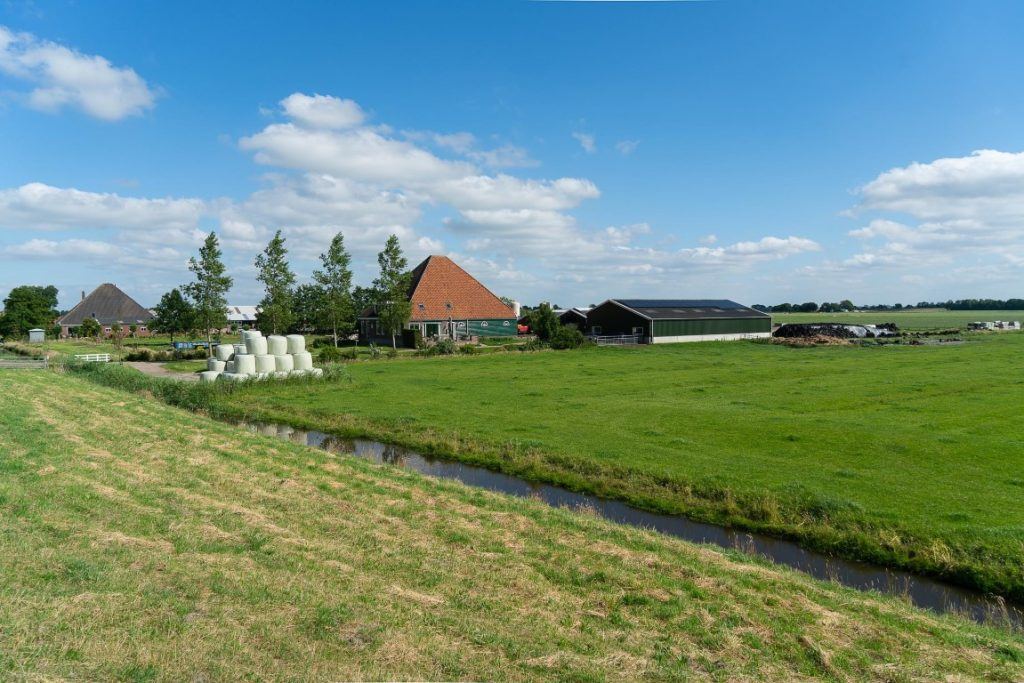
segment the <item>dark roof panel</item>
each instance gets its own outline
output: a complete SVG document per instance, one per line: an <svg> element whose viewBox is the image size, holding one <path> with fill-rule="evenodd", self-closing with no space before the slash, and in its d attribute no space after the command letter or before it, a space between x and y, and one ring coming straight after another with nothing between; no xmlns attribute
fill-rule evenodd
<svg viewBox="0 0 1024 683"><path fill-rule="evenodd" d="M101 324L121 323L127 325L139 323L149 323L155 316L114 285L109 283L103 283L58 320L58 324L71 326L80 325L86 317L94 318Z"/></svg>
<svg viewBox="0 0 1024 683"><path fill-rule="evenodd" d="M705 299L683 300L629 299L612 299L617 303L646 317L652 319L756 318L771 317L767 314L750 308L730 300L717 300Z"/></svg>

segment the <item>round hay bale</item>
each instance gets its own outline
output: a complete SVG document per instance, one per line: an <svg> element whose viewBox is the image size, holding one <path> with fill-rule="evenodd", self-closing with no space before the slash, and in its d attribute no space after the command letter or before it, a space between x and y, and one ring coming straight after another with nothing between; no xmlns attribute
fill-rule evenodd
<svg viewBox="0 0 1024 683"><path fill-rule="evenodd" d="M231 361L226 361L224 371L226 373L235 373L235 363L232 359Z"/></svg>
<svg viewBox="0 0 1024 683"><path fill-rule="evenodd" d="M304 352L293 353L292 355L294 359L294 368L297 370L311 370L313 367L311 353L303 351Z"/></svg>
<svg viewBox="0 0 1024 683"><path fill-rule="evenodd" d="M245 381L248 377L247 375L235 373L228 373L226 372L219 375L220 378L226 381Z"/></svg>
<svg viewBox="0 0 1024 683"><path fill-rule="evenodd" d="M273 372L273 377L277 379L285 379L289 376L289 372L287 371L278 371L274 373Z"/></svg>
<svg viewBox="0 0 1024 683"><path fill-rule="evenodd" d="M289 372L289 377L300 377L305 376L308 372L308 370L296 369Z"/></svg>
<svg viewBox="0 0 1024 683"><path fill-rule="evenodd" d="M220 361L230 361L234 353L234 347L230 344L221 344L215 347L215 351L216 359Z"/></svg>
<svg viewBox="0 0 1024 683"><path fill-rule="evenodd" d="M236 344L233 346L234 350L234 355L241 355L247 353L247 349L244 343L242 344Z"/></svg>
<svg viewBox="0 0 1024 683"><path fill-rule="evenodd" d="M216 380L222 373L217 371L205 371L200 374L200 381L209 383L211 382L215 382Z"/></svg>
<svg viewBox="0 0 1024 683"><path fill-rule="evenodd" d="M276 369L276 360L274 356L264 354L255 356L255 371L258 373L273 373Z"/></svg>
<svg viewBox="0 0 1024 683"><path fill-rule="evenodd" d="M256 370L256 356L249 354L243 354L241 355L236 355L234 360L235 364L235 372L238 374L248 375L255 374Z"/></svg>
<svg viewBox="0 0 1024 683"><path fill-rule="evenodd" d="M275 355L276 370L280 372L287 372L294 369L294 358L290 355L285 354L283 355Z"/></svg>
<svg viewBox="0 0 1024 683"><path fill-rule="evenodd" d="M268 344L267 339L261 336L250 336L245 342L248 353L249 354L257 356L267 354Z"/></svg>
<svg viewBox="0 0 1024 683"><path fill-rule="evenodd" d="M222 372L225 370L226 362L215 358L210 358L207 362L208 367L208 371Z"/></svg>
<svg viewBox="0 0 1024 683"><path fill-rule="evenodd" d="M276 356L280 355L284 355L288 353L287 337L280 335L273 335L266 337L268 346L266 353Z"/></svg>
<svg viewBox="0 0 1024 683"><path fill-rule="evenodd" d="M287 336L287 352L292 355L305 351L305 338L301 335L294 334Z"/></svg>
<svg viewBox="0 0 1024 683"><path fill-rule="evenodd" d="M322 377L324 373L323 368L314 368L309 370L309 374L314 377Z"/></svg>

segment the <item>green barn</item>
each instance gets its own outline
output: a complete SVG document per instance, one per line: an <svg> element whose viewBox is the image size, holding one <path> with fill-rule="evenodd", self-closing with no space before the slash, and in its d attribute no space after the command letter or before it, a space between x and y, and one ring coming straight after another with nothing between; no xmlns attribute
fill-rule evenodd
<svg viewBox="0 0 1024 683"><path fill-rule="evenodd" d="M636 337L637 343L664 343L761 338L771 336L771 315L728 300L711 300L609 299L587 313L587 333L593 337Z"/></svg>

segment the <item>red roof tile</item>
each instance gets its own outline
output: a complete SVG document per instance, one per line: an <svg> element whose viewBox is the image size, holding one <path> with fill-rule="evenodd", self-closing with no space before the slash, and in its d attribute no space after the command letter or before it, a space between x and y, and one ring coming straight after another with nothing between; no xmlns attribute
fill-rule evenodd
<svg viewBox="0 0 1024 683"><path fill-rule="evenodd" d="M430 256L413 270L411 305L411 321L445 320L450 317L455 320L482 319L510 319L515 317L513 310L477 280L446 256Z"/></svg>

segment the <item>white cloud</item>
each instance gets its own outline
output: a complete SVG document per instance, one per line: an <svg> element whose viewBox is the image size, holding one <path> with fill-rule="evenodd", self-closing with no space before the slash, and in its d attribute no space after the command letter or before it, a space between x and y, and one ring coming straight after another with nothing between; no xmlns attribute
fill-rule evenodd
<svg viewBox="0 0 1024 683"><path fill-rule="evenodd" d="M617 142L615 146L617 150L624 156L628 156L634 152L638 146L640 142L639 140L622 140Z"/></svg>
<svg viewBox="0 0 1024 683"><path fill-rule="evenodd" d="M309 127L333 129L348 128L360 125L365 119L365 114L359 105L351 99L342 99L331 96L315 95L311 96L300 93L294 93L280 102L282 108L287 115L296 122Z"/></svg>
<svg viewBox="0 0 1024 683"><path fill-rule="evenodd" d="M743 263L747 264L761 261L781 259L801 253L821 251L820 245L812 240L805 238L791 236L783 238L767 236L757 241L744 241L721 247L698 247L681 249L678 253L689 261L713 264Z"/></svg>
<svg viewBox="0 0 1024 683"><path fill-rule="evenodd" d="M572 133L572 137L577 140L584 151L590 154L596 153L597 149L595 135L577 131Z"/></svg>
<svg viewBox="0 0 1024 683"><path fill-rule="evenodd" d="M35 238L20 244L10 245L0 248L0 254L7 257L49 260L58 259L68 263L87 262L100 263L108 266L139 267L150 269L179 269L185 258L183 254L171 247L156 247L139 249L126 247L101 240L75 239L57 240L48 240Z"/></svg>
<svg viewBox="0 0 1024 683"><path fill-rule="evenodd" d="M113 121L140 114L154 106L157 93L131 68L114 66L106 59L97 55L88 55L52 42L41 40L28 33L15 33L0 25L0 71L11 77L28 82L36 86L25 96L28 106L45 111L55 111L67 106L74 106L96 118Z"/></svg>
<svg viewBox="0 0 1024 683"><path fill-rule="evenodd" d="M120 229L130 240L183 243L195 240L200 219L206 210L204 201L195 199L158 198L154 199L127 197L112 193L97 193L71 188L60 188L40 183L29 183L18 187L0 191L0 229L53 231L75 229Z"/></svg>

